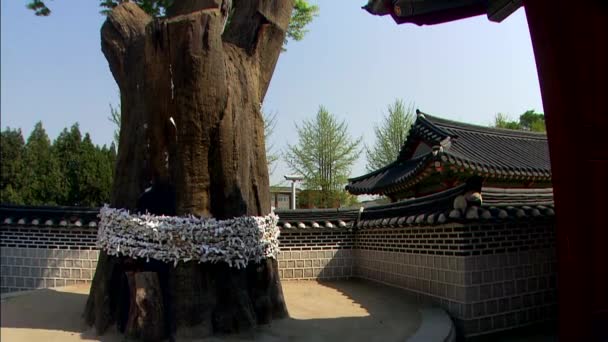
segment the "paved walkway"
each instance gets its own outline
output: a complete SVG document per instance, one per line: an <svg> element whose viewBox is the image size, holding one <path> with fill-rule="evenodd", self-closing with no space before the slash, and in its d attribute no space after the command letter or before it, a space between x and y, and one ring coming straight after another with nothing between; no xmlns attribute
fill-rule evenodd
<svg viewBox="0 0 608 342"><path fill-rule="evenodd" d="M404 341L413 336L420 336L421 318L426 315L410 296L398 289L371 282L356 280L334 282L294 281L283 282L283 289L291 317L259 328L252 334L245 336L231 336L201 339L197 341L313 341ZM88 284L61 288L38 290L14 296L3 296L1 308L1 341L27 341L123 341L122 336L116 333L108 333L101 337L95 336L93 331L84 325L81 318L88 292Z"/></svg>

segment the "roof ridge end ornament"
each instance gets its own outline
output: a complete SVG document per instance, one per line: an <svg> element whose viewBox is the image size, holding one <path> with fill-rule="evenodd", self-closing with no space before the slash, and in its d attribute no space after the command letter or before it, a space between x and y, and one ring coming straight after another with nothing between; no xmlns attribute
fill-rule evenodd
<svg viewBox="0 0 608 342"><path fill-rule="evenodd" d="M424 113L417 108L416 111L417 118L418 117L420 117L425 118L425 117Z"/></svg>
<svg viewBox="0 0 608 342"><path fill-rule="evenodd" d="M433 156L438 156L436 155L440 154L444 152L444 149L442 145L434 145L432 148L432 152Z"/></svg>

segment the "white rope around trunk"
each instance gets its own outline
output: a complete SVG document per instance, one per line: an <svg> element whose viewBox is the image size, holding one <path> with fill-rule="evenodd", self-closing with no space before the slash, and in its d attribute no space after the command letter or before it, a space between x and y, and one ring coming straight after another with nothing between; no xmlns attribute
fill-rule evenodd
<svg viewBox="0 0 608 342"><path fill-rule="evenodd" d="M97 243L98 247L104 250L110 255L120 255L136 258L156 259L165 262L173 262L175 267L179 261L186 262L192 260L203 262L226 262L230 267L243 268L251 261L258 262L266 258L275 258L279 250L278 239L280 232L277 226L278 216L272 212L266 216L247 216L224 220L209 218L166 216L143 214L132 214L128 210L111 208L106 205L100 210L100 218Z"/></svg>

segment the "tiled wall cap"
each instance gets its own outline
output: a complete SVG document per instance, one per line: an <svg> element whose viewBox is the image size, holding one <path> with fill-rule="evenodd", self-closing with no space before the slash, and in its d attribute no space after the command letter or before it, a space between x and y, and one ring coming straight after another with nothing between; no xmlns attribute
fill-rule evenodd
<svg viewBox="0 0 608 342"><path fill-rule="evenodd" d="M341 228L343 228L347 226L346 222L345 222L341 220L338 222L338 226Z"/></svg>
<svg viewBox="0 0 608 342"><path fill-rule="evenodd" d="M461 213L459 209L452 209L449 214L449 218L457 219L461 217Z"/></svg>
<svg viewBox="0 0 608 342"><path fill-rule="evenodd" d="M318 228L321 226L316 222L312 222L311 226L314 228Z"/></svg>
<svg viewBox="0 0 608 342"><path fill-rule="evenodd" d="M509 216L506 210L502 209L500 209L498 213L498 218L503 219L509 218L507 217Z"/></svg>
<svg viewBox="0 0 608 342"><path fill-rule="evenodd" d="M454 199L453 206L454 209L465 210L467 206L467 202L464 195L459 195Z"/></svg>
<svg viewBox="0 0 608 342"><path fill-rule="evenodd" d="M297 225L298 228L302 229L306 228L306 225L302 222L298 222Z"/></svg>
<svg viewBox="0 0 608 342"><path fill-rule="evenodd" d="M472 206L467 209L465 216L466 219L479 219L478 207L474 206Z"/></svg>
<svg viewBox="0 0 608 342"><path fill-rule="evenodd" d="M290 223L287 222L283 224L283 228L289 229L293 227L292 226Z"/></svg>
<svg viewBox="0 0 608 342"><path fill-rule="evenodd" d="M481 218L487 220L492 218L492 214L490 210L485 210L484 208L481 213Z"/></svg>
<svg viewBox="0 0 608 342"><path fill-rule="evenodd" d="M407 224L409 225L413 224L416 218L415 216L409 216L406 221Z"/></svg>
<svg viewBox="0 0 608 342"><path fill-rule="evenodd" d="M330 221L326 221L325 223L325 227L328 228L334 228L334 226Z"/></svg>

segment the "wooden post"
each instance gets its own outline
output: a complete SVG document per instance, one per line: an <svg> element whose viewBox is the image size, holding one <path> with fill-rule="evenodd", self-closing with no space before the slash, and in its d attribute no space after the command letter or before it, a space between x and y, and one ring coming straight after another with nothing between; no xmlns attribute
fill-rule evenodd
<svg viewBox="0 0 608 342"><path fill-rule="evenodd" d="M606 217L608 206L608 110L608 4L602 1L590 1L564 2L549 0L523 0L534 50L546 118L556 207L557 231L559 309L559 341L608 341L608 221Z"/></svg>

